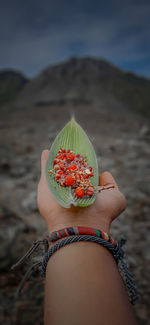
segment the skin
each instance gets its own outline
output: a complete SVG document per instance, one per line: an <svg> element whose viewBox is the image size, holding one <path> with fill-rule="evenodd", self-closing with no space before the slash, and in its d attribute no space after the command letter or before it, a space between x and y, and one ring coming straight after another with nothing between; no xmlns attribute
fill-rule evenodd
<svg viewBox="0 0 150 325"><path fill-rule="evenodd" d="M83 242L71 244L58 250L50 259L47 266L45 292L45 325L72 324L87 325L92 323L97 324L107 325L111 323L113 325L136 324L136 322L132 307L130 303L122 280L113 257L107 249L95 243ZM99 185L102 186L113 184L114 188L104 190L97 194L95 202L90 207L83 208L71 206L71 209L65 209L56 202L47 185L45 173L45 167L49 152L48 150L43 150L41 158L41 178L38 186L37 197L38 207L41 214L46 223L49 232L69 226L88 226L100 229L109 234L112 221L120 215L126 209L126 200L124 196L120 191L112 175L108 172L102 173L99 178Z"/></svg>

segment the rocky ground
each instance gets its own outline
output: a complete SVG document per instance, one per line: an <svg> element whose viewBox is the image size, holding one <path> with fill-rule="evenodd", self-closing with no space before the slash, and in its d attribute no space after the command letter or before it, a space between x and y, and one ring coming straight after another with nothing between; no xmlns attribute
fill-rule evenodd
<svg viewBox="0 0 150 325"><path fill-rule="evenodd" d="M10 272L10 266L18 260L27 250L35 240L42 237L46 230L37 208L36 199L36 190L40 175L40 157L42 149L50 147L57 133L70 118L73 112L77 120L87 132L96 150L100 171L109 170L117 180L120 188L127 198L127 209L114 223L112 227L112 233L117 239L123 234L128 240L124 248L130 268L135 276L139 294L139 300L135 308L138 324L143 325L150 324L150 307L149 303L150 297L150 252L148 244L150 229L150 222L149 218L150 208L150 125L148 120L127 111L117 109L111 110L105 107L99 102L92 105L74 105L69 104L57 106L32 107L19 110L14 107L1 110L0 165L0 234L1 240L0 251L1 255L0 278L1 289L0 294L1 307L0 323L7 325L13 324L20 325L30 324L39 325L43 324L43 308L44 284L38 271L26 282L21 297L15 297L16 290L27 266L23 266L14 272Z"/></svg>

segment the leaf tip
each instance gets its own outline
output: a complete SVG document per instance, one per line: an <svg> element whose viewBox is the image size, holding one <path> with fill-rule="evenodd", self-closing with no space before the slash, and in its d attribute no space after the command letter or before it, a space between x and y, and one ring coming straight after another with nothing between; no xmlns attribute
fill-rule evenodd
<svg viewBox="0 0 150 325"><path fill-rule="evenodd" d="M70 122L77 123L74 115L72 115Z"/></svg>
<svg viewBox="0 0 150 325"><path fill-rule="evenodd" d="M75 121L75 116L76 115L72 114L71 121Z"/></svg>

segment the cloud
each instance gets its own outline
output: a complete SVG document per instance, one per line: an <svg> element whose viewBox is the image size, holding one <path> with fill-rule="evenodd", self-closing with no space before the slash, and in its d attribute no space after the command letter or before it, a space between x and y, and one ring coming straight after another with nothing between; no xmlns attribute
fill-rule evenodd
<svg viewBox="0 0 150 325"><path fill-rule="evenodd" d="M6 0L5 6L3 11L0 15L0 19L2 28L0 29L1 49L0 67L12 67L24 70L27 74L31 75L35 74L49 64L58 62L67 58L73 55L90 55L103 57L123 67L128 66L138 72L138 62L149 61L150 45L148 41L150 30L150 22L149 18L150 12L150 4L146 1L142 1L127 0L124 6L117 0L112 2L105 0L102 8L99 1L67 1L57 1L53 2L46 0L44 2L38 1L27 1L23 6L21 2L15 1L8 8L8 0ZM147 71L144 65L142 70L150 76L150 67L147 62Z"/></svg>

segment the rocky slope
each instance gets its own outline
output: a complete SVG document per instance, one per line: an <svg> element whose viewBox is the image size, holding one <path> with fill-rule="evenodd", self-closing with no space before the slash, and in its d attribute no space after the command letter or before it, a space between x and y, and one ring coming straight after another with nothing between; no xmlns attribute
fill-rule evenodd
<svg viewBox="0 0 150 325"><path fill-rule="evenodd" d="M101 59L90 58L73 58L67 61L57 65L48 67L28 83L20 96L18 100L18 106L34 104L37 105L45 105L64 104L67 102L74 102L75 104L82 103L92 103L98 100L102 101L108 105L113 101L117 105L128 107L130 110L134 110L150 116L150 109L149 105L150 101L150 80L137 76L129 72L125 72L106 61Z"/></svg>
<svg viewBox="0 0 150 325"><path fill-rule="evenodd" d="M0 105L3 105L13 100L24 87L28 80L24 75L19 72L13 71L15 70L1 70L0 73Z"/></svg>

